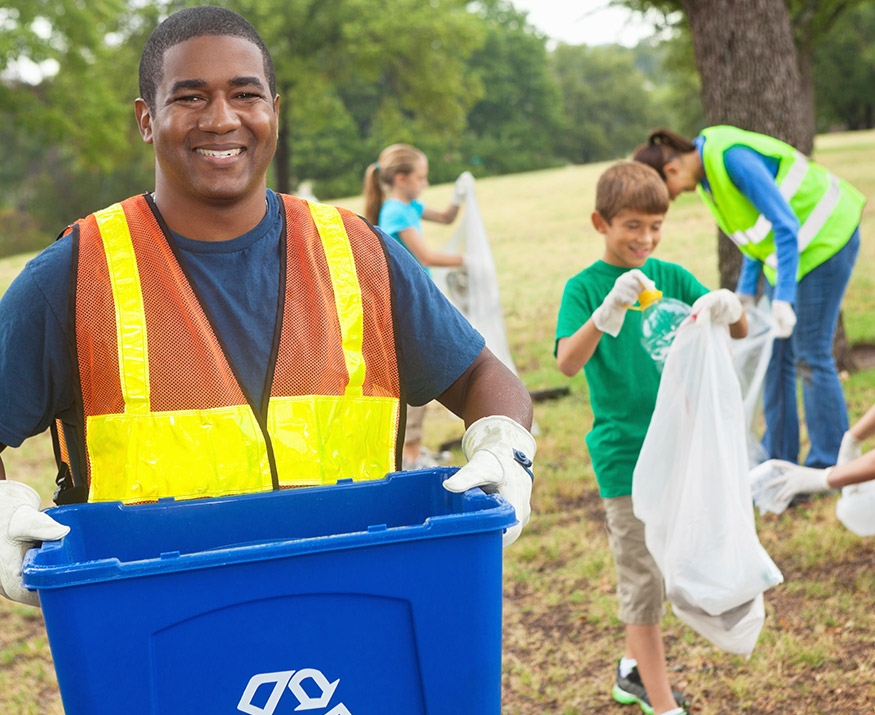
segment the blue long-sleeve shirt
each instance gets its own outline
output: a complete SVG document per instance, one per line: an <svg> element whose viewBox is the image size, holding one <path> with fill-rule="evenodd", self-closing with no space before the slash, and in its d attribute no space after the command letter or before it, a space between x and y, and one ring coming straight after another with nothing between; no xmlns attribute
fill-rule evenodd
<svg viewBox="0 0 875 715"><path fill-rule="evenodd" d="M777 259L777 275L773 299L795 303L799 258L797 237L800 227L799 221L789 204L783 197L775 180L779 165L778 159L765 156L749 147L735 145L724 153L724 164L730 178L739 190L772 225ZM762 266L760 262L745 255L736 290L740 293L755 295ZM693 140L701 156L705 138L700 136ZM707 177L701 181L705 189L710 191Z"/></svg>

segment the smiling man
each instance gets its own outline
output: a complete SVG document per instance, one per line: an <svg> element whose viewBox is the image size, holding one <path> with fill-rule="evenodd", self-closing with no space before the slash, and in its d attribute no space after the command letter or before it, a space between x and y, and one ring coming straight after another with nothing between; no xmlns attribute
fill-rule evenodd
<svg viewBox="0 0 875 715"><path fill-rule="evenodd" d="M505 543L513 542L528 519L535 443L530 433L531 399L518 378L490 353L482 339L400 245L351 212L269 191L265 173L276 150L279 104L272 58L256 30L237 13L206 5L172 13L151 35L142 54L135 113L141 136L155 152L155 188L74 222L57 242L30 261L0 302L0 451L52 427L59 467L56 503L111 501L142 503L168 497L191 499L333 483L341 479L378 479L398 467L406 406L437 399L467 422L462 446L469 463L444 483L451 492L478 486L503 494L516 509L519 524L507 531ZM38 494L23 484L6 480L0 461L0 594L34 604L36 596L20 587L21 557L31 542L60 537L65 530L40 511Z"/></svg>

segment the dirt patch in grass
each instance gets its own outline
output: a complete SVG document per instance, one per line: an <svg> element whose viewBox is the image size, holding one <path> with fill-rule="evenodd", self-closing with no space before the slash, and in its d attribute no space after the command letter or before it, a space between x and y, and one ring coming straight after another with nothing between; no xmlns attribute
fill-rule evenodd
<svg viewBox="0 0 875 715"><path fill-rule="evenodd" d="M875 711L875 664L871 590L875 568L875 539L850 538L850 546L835 557L812 561L796 551L776 561L786 581L766 593L767 620L750 660L720 651L669 613L663 623L667 657L673 686L685 692L691 700L690 715L735 715L739 713L778 715L856 715ZM562 594L562 579L544 573L544 563L538 563L530 580L508 580L505 589L505 615L503 715L566 715L595 712L631 715L639 710L614 703L610 695L616 660L623 652L623 627L614 617L613 578L573 583L574 594ZM834 519L834 499L822 499L782 518L762 520L759 527L765 548L778 550L779 543L807 543L797 534L800 530L841 529ZM551 524L577 519L582 524L603 523L602 505L596 492L588 488L566 503L562 514L549 514ZM549 566L557 575L564 562L561 556L550 559Z"/></svg>
<svg viewBox="0 0 875 715"><path fill-rule="evenodd" d="M867 370L875 367L875 344L863 343L859 343L852 346L851 353L855 366L855 371Z"/></svg>

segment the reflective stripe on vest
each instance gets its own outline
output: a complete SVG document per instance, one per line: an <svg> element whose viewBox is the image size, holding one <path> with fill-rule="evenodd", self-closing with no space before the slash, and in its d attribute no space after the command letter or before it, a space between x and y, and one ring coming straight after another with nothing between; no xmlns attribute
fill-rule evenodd
<svg viewBox="0 0 875 715"><path fill-rule="evenodd" d="M143 502L170 496L182 499L263 491L279 487L334 483L339 479L377 479L394 468L400 402L396 356L386 351L371 372L387 376L380 385L363 389L368 369L364 352L363 294L350 239L338 209L310 203L308 217L312 217L328 268L346 375L336 394L285 394L272 388L263 424L231 378L219 392L229 404L154 411L146 310L137 253L125 211L150 211L142 196L93 215L105 255L114 318L119 388L124 409L101 413L86 413L86 443L90 484L89 501ZM101 373L80 352L80 371L90 396ZM290 359L282 355L287 325L283 325L277 371ZM379 267L386 267L381 247L368 254ZM219 354L216 371L231 375ZM370 289L371 300L384 300L382 291ZM378 343L394 346L394 332ZM77 341L81 349L79 312L77 307ZM314 362L308 369L317 371L322 367ZM390 320L384 330L394 331Z"/></svg>
<svg viewBox="0 0 875 715"><path fill-rule="evenodd" d="M829 188L802 224L797 235L797 245L800 253L808 246L825 224L832 212L838 204L841 191L838 178L829 173ZM795 160L779 185L779 190L782 197L790 204L801 187L809 166L809 159L797 151ZM759 214L753 226L746 230L737 230L729 237L739 246L749 243L759 243L765 240L772 231L772 224L764 215ZM776 267L777 263L776 255L774 251L765 259L768 264Z"/></svg>
<svg viewBox="0 0 875 715"><path fill-rule="evenodd" d="M833 255L847 242L860 220L864 199L857 190L785 143L773 138L727 126L717 126L704 129L703 163L711 190L710 194L699 185L699 191L721 228L736 244L745 255L763 262L766 277L774 284L777 265L773 226L737 188L728 176L723 159L724 152L735 145L747 147L780 162L775 180L781 194L801 223L797 236L797 248L800 256L797 280Z"/></svg>

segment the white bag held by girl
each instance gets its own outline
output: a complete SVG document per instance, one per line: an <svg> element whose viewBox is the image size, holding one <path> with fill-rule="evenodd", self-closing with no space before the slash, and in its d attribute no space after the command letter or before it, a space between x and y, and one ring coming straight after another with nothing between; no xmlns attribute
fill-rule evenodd
<svg viewBox="0 0 875 715"><path fill-rule="evenodd" d="M756 532L750 486L746 427L741 391L733 366L726 326L714 326L702 315L680 327L665 364L653 416L634 473L632 494L634 514L645 523L646 544L664 576L667 597L677 616L718 646L735 653L750 654L756 642L764 619L764 609L756 597L783 580L779 570L760 544Z"/></svg>

